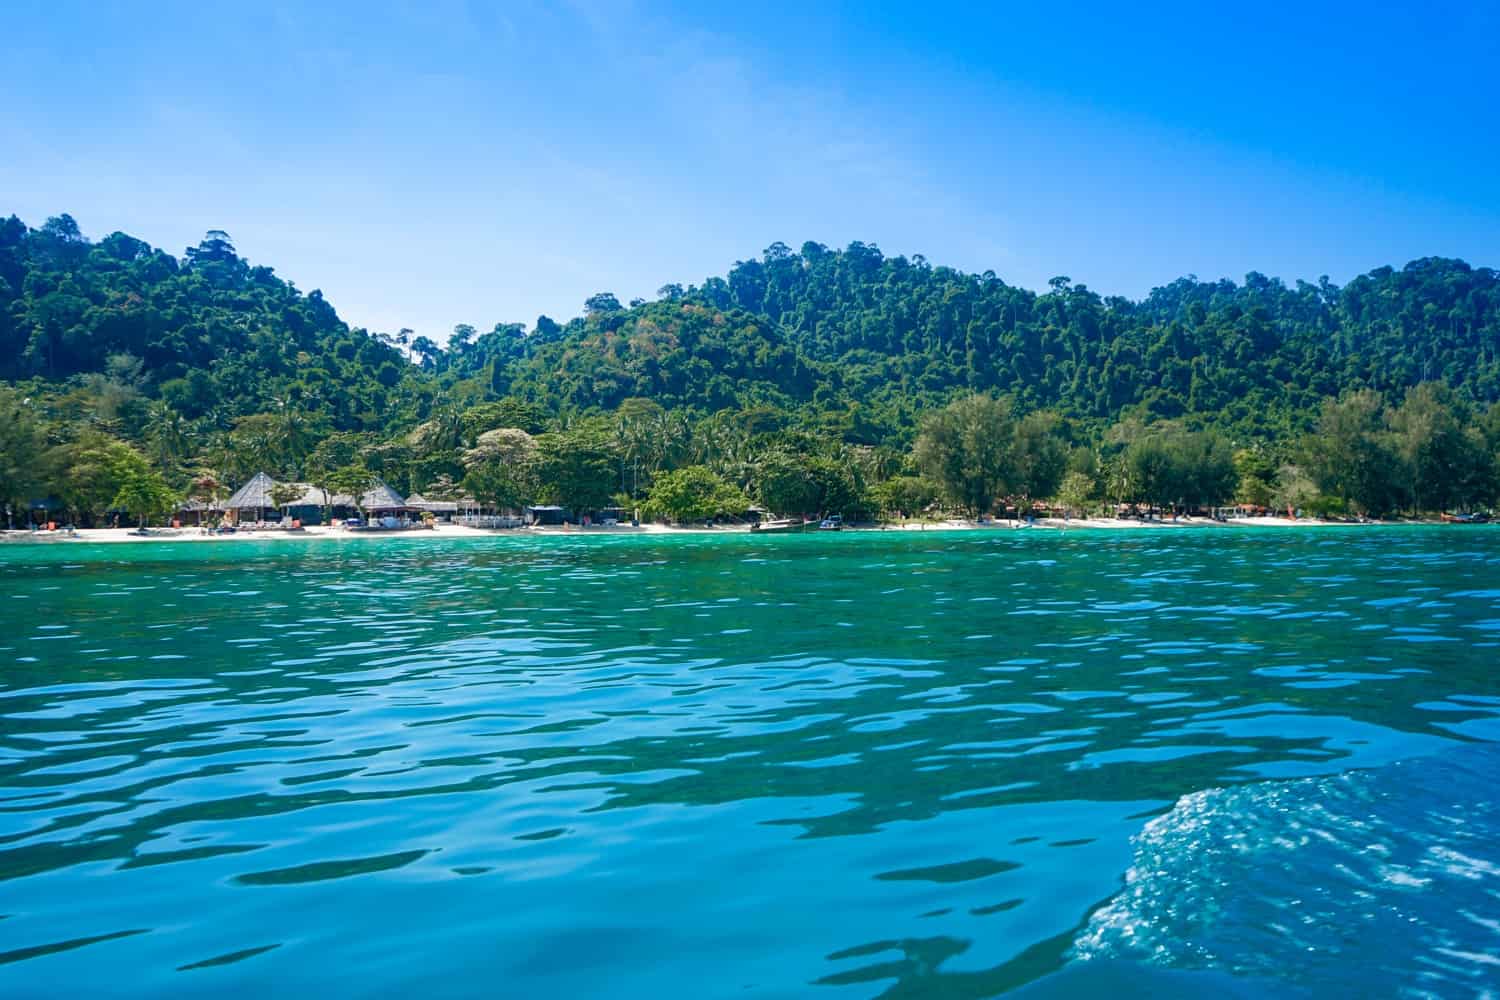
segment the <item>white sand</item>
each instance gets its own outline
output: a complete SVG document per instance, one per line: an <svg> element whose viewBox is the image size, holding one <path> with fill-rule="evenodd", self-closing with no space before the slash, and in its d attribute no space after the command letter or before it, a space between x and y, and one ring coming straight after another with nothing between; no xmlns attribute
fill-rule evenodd
<svg viewBox="0 0 1500 1000"><path fill-rule="evenodd" d="M196 528L152 528L147 536L135 534L132 529L79 529L74 532L0 531L0 542L77 541L93 543L163 542L210 544L261 541L287 542L321 540L477 537L487 535L519 535L580 536L614 534L723 534L748 533L749 526L677 527L655 524L581 527L575 526L530 527L511 529L479 529L441 523L429 530L387 531L348 531L338 527L312 526L301 531L241 530L233 534L205 534ZM1223 521L1201 518L1155 521L1098 517L1094 518L1042 519L1029 526L1006 520L979 522L971 520L911 521L877 526L843 529L855 531L984 531L1105 529L1160 530L1204 529L1232 529L1240 527L1269 527L1360 526L1353 523L1279 517L1237 518Z"/></svg>
<svg viewBox="0 0 1500 1000"><path fill-rule="evenodd" d="M40 541L104 543L164 542L210 544L243 542L372 539L478 537L488 535L561 535L721 533L748 532L748 526L735 526L704 528L677 528L655 524L587 527L565 526L530 527L510 529L482 529L439 523L432 528L395 531L349 531L340 527L310 526L298 531L274 529L255 530L242 528L232 534L205 534L194 526L177 529L154 527L145 535L136 534L134 529L91 528L73 531L0 531L0 540L17 542Z"/></svg>

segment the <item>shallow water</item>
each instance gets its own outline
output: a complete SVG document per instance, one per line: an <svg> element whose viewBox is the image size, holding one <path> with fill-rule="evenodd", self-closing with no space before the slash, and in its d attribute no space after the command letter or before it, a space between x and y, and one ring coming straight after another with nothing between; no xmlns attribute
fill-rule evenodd
<svg viewBox="0 0 1500 1000"><path fill-rule="evenodd" d="M313 993L362 995L971 997L1022 987L1047 997L1151 989L1210 995L1358 992L1461 997L1500 983L1500 762L1485 742L1500 739L1500 530L1435 529L926 533L797 536L412 539L309 543L6 546L0 561L0 995Z"/></svg>

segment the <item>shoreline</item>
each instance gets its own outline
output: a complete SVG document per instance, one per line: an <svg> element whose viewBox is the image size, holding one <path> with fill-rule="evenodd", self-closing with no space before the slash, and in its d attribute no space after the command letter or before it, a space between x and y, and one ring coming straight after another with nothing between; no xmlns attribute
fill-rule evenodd
<svg viewBox="0 0 1500 1000"><path fill-rule="evenodd" d="M490 529L440 523L433 528L398 531L354 531L315 525L298 531L276 529L243 531L229 535L201 533L197 528L151 528L146 536L125 528L95 528L48 532L23 529L0 531L0 547L10 544L106 543L187 543L196 544L261 542L338 541L358 539L520 537L587 537L612 535L697 535L752 534L748 525L679 527L656 524L633 526L557 526ZM907 532L1007 532L1025 530L1065 532L1073 530L1192 531L1268 528L1369 528L1443 525L1440 521L1351 522L1269 516L1218 521L1204 518L1183 518L1175 522L1109 518L1039 519L1030 525L1006 520L981 522L959 519L844 527L839 531L856 533ZM822 534L815 529L800 534Z"/></svg>

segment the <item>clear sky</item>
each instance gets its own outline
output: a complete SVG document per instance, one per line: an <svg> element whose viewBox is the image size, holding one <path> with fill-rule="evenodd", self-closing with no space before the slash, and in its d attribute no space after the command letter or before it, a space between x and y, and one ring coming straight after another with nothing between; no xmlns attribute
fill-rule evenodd
<svg viewBox="0 0 1500 1000"><path fill-rule="evenodd" d="M455 325L570 318L593 291L650 298L664 282L696 283L777 241L843 246L854 239L1038 289L1059 273L1107 294L1138 296L1183 274L1241 279L1246 272L1341 282L1373 267L1436 254L1500 266L1500 3L1401 4L984 4L946 9L906 2L618 3L118 3L10 0L0 5L0 210L36 224L69 211L92 239L120 229L178 253L212 227L229 231L243 255L329 297L347 321L391 333L404 326L442 341Z"/></svg>

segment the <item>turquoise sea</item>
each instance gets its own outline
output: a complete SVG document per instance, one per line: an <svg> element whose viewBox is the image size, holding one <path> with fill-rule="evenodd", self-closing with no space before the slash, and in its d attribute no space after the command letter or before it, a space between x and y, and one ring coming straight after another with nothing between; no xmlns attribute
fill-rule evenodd
<svg viewBox="0 0 1500 1000"><path fill-rule="evenodd" d="M848 533L776 537L683 535L124 545L9 545L0 551L0 996L840 997L1125 996L1472 996L1500 988L1500 698L1500 528Z"/></svg>

